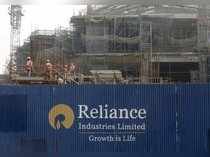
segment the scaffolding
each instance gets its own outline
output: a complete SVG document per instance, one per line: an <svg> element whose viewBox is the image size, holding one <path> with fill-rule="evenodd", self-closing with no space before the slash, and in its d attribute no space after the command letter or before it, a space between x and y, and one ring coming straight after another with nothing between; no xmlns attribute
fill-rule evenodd
<svg viewBox="0 0 210 157"><path fill-rule="evenodd" d="M96 11L92 10L90 14L83 16L73 16L70 23L71 27L69 31L60 28L52 31L44 30L38 30L33 32L30 37L31 51L31 55L35 65L35 72L42 73L46 59L50 59L54 66L56 75L55 80L59 78L63 79L65 74L64 71L64 65L72 62L77 64L77 72L71 75L66 82L83 83L105 82L102 77L108 72L110 77L107 82L111 80L116 83L116 71L120 72L122 76L120 83L130 83L145 84L150 83L199 82L206 82L207 77L206 70L206 58L208 54L208 34L209 24L206 11L201 9L191 9L183 8L188 10L182 14L183 9L182 6L170 7L166 7L161 6L148 8L143 8L143 11L135 6L109 6L108 10L114 9L114 15L104 7ZM65 54L65 41L66 33L70 35L69 44L71 48ZM104 74L96 74L99 72L104 72ZM195 10L198 10L197 14L195 14ZM91 72L95 71L94 76ZM177 13L177 9L181 14Z"/></svg>
<svg viewBox="0 0 210 157"><path fill-rule="evenodd" d="M207 52L204 47L208 47L208 40L207 36L209 24L205 9L201 8L195 8L187 6L159 6L144 8L137 6L126 6L128 5L116 6L104 6L98 9L91 11L91 14L84 16L78 16L72 17L71 22L73 28L74 28L72 41L74 53L81 57L81 63L86 63L80 66L84 73L93 70L121 70L125 79L129 78L131 73L133 73L131 80L137 80L138 83L160 83L164 81L169 82L189 82L192 80L191 76L197 79L197 73L199 73L199 80L205 82L205 75L206 71L205 66L206 62L205 60ZM186 68L179 68L182 66L186 66ZM202 48L205 52L201 52Z"/></svg>
<svg viewBox="0 0 210 157"><path fill-rule="evenodd" d="M19 55L18 53L18 49L20 46L20 39L21 23L21 19L23 15L22 11L22 7L19 5L10 5L9 9L10 21L11 28L10 39L10 58L9 69L9 73L11 77L14 76L14 75L18 69L17 68L22 64L21 60L17 60Z"/></svg>
<svg viewBox="0 0 210 157"><path fill-rule="evenodd" d="M85 55L85 71L102 69L105 70L107 69L124 71L124 76L129 77L126 70L129 68L129 64L135 64L135 72L134 76L137 82L142 83L149 83L152 76L152 61L151 63L152 55L152 22L143 22L140 16L119 16L115 17L104 16L100 17L94 16L86 17L74 17L72 20L74 31L74 35L72 41L77 41L80 39L83 46L80 47L74 42L73 45L75 53L80 52L88 55ZM81 47L85 47L85 51L81 51ZM82 27L84 27L82 32L81 29ZM131 59L128 59L128 55Z"/></svg>

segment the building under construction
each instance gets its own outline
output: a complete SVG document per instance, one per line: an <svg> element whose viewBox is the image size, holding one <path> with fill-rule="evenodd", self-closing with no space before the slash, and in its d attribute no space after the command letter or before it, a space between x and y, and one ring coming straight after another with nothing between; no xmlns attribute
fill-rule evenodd
<svg viewBox="0 0 210 157"><path fill-rule="evenodd" d="M118 5L116 6L106 6L99 8L89 7L87 16L77 16L72 18L71 21L74 29L73 34L73 44L72 42L73 51L84 61L81 61L85 73L91 69L109 69L122 71L124 78L134 81L137 80L142 83L181 82L207 82L207 61L209 48L208 37L209 25L208 10L187 6L156 6L144 7L136 6Z"/></svg>
<svg viewBox="0 0 210 157"><path fill-rule="evenodd" d="M70 30L65 32L63 36L55 33L45 31L46 34L43 34L39 31L33 32L30 38L30 52L36 66L40 66L44 64L45 59L50 58L57 65L61 67L65 64L75 63L77 67L76 69L77 77L74 79L80 83L92 82L97 83L115 82L124 83L203 83L208 82L209 44L209 32L210 28L209 15L210 10L192 6L170 6L166 5L158 6L138 6L116 5L110 6L87 6L87 15L75 16L70 19ZM57 71L62 75L62 70L57 67ZM40 72L41 68L36 70ZM66 36L69 39L65 40Z"/></svg>

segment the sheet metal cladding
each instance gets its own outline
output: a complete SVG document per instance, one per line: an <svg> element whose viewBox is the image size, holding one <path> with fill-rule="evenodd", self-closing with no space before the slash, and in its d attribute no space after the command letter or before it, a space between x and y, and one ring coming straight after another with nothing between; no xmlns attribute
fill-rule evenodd
<svg viewBox="0 0 210 157"><path fill-rule="evenodd" d="M161 156L167 156L171 155L180 156L186 155L195 156L207 156L210 149L210 89L210 85L122 85L99 85L63 86L0 86L0 152L49 152L47 153L57 152L69 153L76 152L100 152L101 156L105 152L129 152L131 156L136 152L150 157L151 153L162 153ZM50 119L49 116L50 111L59 104L63 104L72 109L72 112L62 108L54 113L55 119Z"/></svg>

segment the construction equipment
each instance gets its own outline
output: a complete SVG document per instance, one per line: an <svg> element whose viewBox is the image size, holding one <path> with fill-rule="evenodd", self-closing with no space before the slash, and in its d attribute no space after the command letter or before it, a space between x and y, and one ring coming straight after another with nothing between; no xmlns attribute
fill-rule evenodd
<svg viewBox="0 0 210 157"><path fill-rule="evenodd" d="M20 39L21 23L21 19L23 15L22 8L22 6L18 5L10 5L9 9L10 21L11 28L10 41L10 56L9 69L10 77L13 77L15 74L17 69L15 68L19 65L23 63L17 62L17 58L19 57L18 50L19 46L20 48Z"/></svg>

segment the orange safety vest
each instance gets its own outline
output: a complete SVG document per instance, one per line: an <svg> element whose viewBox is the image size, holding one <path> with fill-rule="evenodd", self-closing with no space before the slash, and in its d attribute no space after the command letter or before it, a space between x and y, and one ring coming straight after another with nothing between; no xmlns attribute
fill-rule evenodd
<svg viewBox="0 0 210 157"><path fill-rule="evenodd" d="M52 71L53 67L51 63L46 63L47 72L48 71Z"/></svg>
<svg viewBox="0 0 210 157"><path fill-rule="evenodd" d="M32 70L33 62L30 60L28 60L26 64L26 69L28 70Z"/></svg>
<svg viewBox="0 0 210 157"><path fill-rule="evenodd" d="M72 73L75 69L77 67L72 63L70 66L70 70Z"/></svg>

